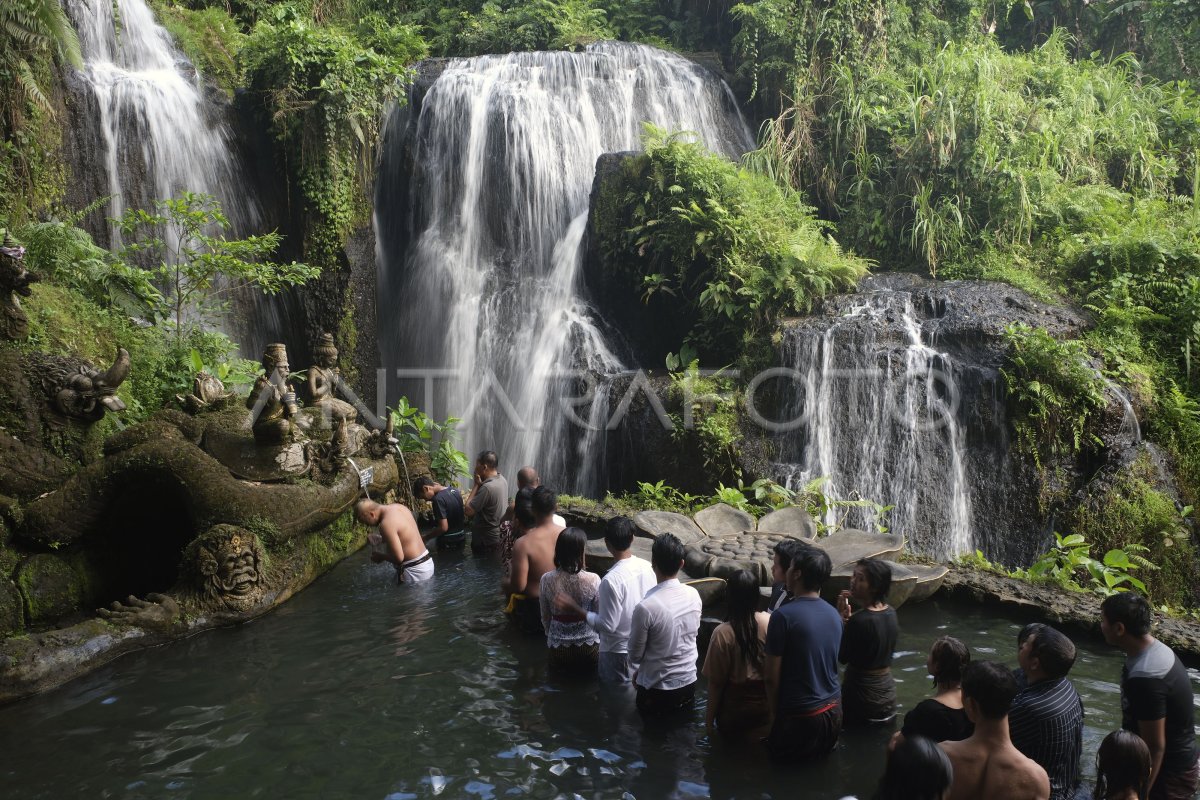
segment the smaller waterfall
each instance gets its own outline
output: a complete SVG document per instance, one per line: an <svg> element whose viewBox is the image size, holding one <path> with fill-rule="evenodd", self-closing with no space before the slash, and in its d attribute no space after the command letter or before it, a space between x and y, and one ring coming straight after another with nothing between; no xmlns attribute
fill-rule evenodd
<svg viewBox="0 0 1200 800"><path fill-rule="evenodd" d="M174 197L183 191L212 194L219 199L236 232L245 230L257 216L254 202L248 198L232 154L228 129L211 117L202 93L202 82L194 67L175 49L170 36L157 22L144 0L66 0L67 9L76 26L85 63L82 77L91 98L85 100L97 130L102 152L94 155L102 162L112 198L108 214L118 218L126 208L149 207L154 200ZM113 245L119 243L119 232L111 230Z"/></svg>
<svg viewBox="0 0 1200 800"><path fill-rule="evenodd" d="M908 292L880 291L857 297L845 315L822 328L812 325L793 328L785 345L785 365L795 369L794 392L785 418L794 421L795 432L782 434L776 474L792 489L820 476L829 478L823 490L833 500L865 499L894 506L886 519L889 530L904 535L918 551L944 558L973 550L971 498L965 468L965 435L957 414L960 399L954 360L927 343ZM870 530L879 528L872 509L832 506L826 516L827 525L844 518L843 524Z"/></svg>

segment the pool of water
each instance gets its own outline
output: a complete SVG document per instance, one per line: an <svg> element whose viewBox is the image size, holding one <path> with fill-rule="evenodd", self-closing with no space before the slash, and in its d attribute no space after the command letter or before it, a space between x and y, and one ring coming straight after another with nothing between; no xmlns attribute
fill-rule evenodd
<svg viewBox="0 0 1200 800"><path fill-rule="evenodd" d="M273 613L251 624L209 632L160 649L125 657L61 689L0 709L0 773L6 796L26 798L227 798L231 797L352 798L667 798L718 797L756 798L869 796L882 768L883 747L890 730L847 731L833 757L820 765L796 770L774 770L755 753L731 752L704 736L702 701L689 725L667 731L645 730L628 693L600 687L594 679L565 683L547 678L543 645L508 630L499 611L498 565L455 554L438 556L436 581L422 586L397 587L388 567L370 565L360 552ZM984 615L979 609L929 602L900 610L901 633L895 667L901 705L909 709L931 690L923 665L929 642L947 632L968 642L975 657L998 659L1015 667L1016 619ZM1122 656L1098 642L1083 641L1072 676L1086 704L1085 775L1090 775L1099 739L1119 725L1118 679Z"/></svg>

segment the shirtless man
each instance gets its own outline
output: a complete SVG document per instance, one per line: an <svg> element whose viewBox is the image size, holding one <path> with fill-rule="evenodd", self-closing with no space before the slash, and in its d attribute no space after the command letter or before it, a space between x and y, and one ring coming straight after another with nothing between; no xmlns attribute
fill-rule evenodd
<svg viewBox="0 0 1200 800"><path fill-rule="evenodd" d="M968 739L940 743L953 765L953 780L947 800L1049 800L1050 784L1046 772L1039 764L1025 756L1012 745L1009 734L1008 712L1017 690L1015 679L1007 668L994 661L971 662L964 671L962 682L962 701L968 717L975 725L974 733Z"/></svg>
<svg viewBox="0 0 1200 800"><path fill-rule="evenodd" d="M558 504L554 491L540 486L532 494L534 526L515 542L508 571L501 584L502 592L510 598L507 610L521 630L530 633L543 634L539 601L540 581L543 574L554 570L554 553L558 537L564 528L552 521Z"/></svg>
<svg viewBox="0 0 1200 800"><path fill-rule="evenodd" d="M377 527L385 548L384 552L372 551L370 560L374 563L389 561L396 570L398 582L417 583L432 579L434 572L434 564L412 514L406 506L399 504L382 505L369 499L359 499L355 506L355 516L361 523Z"/></svg>

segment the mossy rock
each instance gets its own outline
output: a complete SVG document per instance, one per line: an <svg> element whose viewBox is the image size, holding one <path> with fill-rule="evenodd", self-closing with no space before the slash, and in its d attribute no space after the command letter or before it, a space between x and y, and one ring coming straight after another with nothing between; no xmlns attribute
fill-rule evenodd
<svg viewBox="0 0 1200 800"><path fill-rule="evenodd" d="M17 587L12 581L5 579L0 579L0 635L5 635L22 630L24 626L24 601Z"/></svg>
<svg viewBox="0 0 1200 800"><path fill-rule="evenodd" d="M39 625L53 622L77 612L82 606L85 594L84 582L79 574L65 561L52 554L39 554L30 557L18 569L16 579L30 625Z"/></svg>
<svg viewBox="0 0 1200 800"><path fill-rule="evenodd" d="M739 534L744 531L755 531L756 525L754 517L747 513L723 503L718 503L695 513L695 521L708 537L718 537Z"/></svg>

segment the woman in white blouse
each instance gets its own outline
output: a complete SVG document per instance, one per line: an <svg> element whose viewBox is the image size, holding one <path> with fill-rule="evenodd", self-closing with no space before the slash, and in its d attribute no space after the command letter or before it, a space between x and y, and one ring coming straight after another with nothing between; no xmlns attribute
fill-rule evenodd
<svg viewBox="0 0 1200 800"><path fill-rule="evenodd" d="M568 528L559 534L555 548L554 558L555 570L544 574L540 580L540 605L542 622L546 633L549 652L549 664L553 668L578 672L596 669L599 640L597 633L588 626L584 615L572 611L555 612L555 598L560 594L568 596L581 608L586 609L593 605L600 586L600 577L594 573L584 571L586 536L579 528Z"/></svg>

